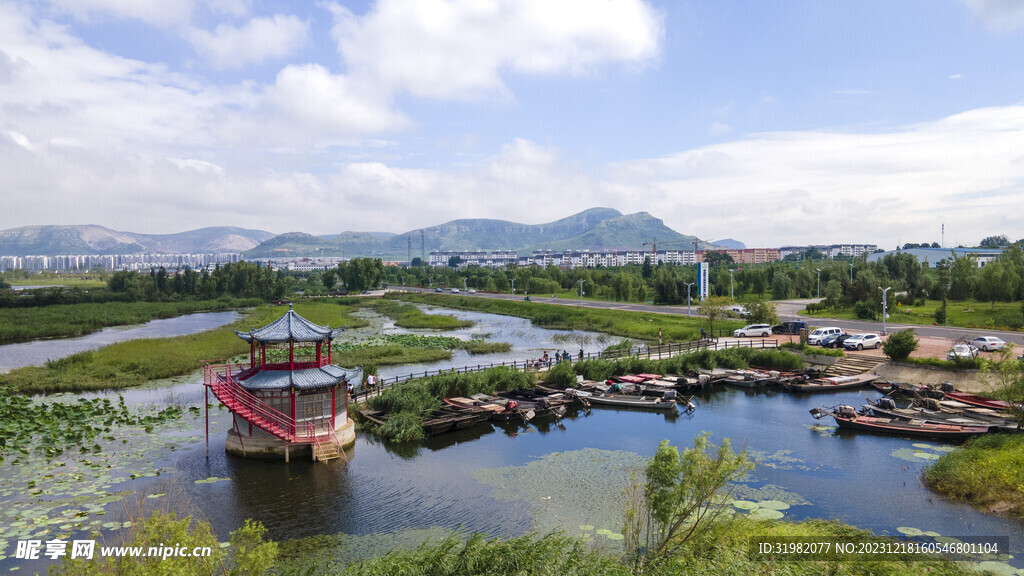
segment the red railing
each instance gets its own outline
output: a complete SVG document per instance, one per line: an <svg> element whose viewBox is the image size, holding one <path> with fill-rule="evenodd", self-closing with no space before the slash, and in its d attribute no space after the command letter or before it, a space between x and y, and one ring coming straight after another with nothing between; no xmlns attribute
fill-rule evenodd
<svg viewBox="0 0 1024 576"><path fill-rule="evenodd" d="M206 365L204 372L204 383L213 392L215 397L232 412L237 414L253 424L275 436L291 443L308 443L316 440L316 432L312 423L306 422L303 436L298 435L296 423L294 419L269 405L242 387L232 375L232 369L243 372L248 368L235 365L224 365L218 366Z"/></svg>

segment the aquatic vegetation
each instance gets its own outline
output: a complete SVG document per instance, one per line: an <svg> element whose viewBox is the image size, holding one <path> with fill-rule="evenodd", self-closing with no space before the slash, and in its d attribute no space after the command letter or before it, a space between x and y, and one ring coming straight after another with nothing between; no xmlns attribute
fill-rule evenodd
<svg viewBox="0 0 1024 576"><path fill-rule="evenodd" d="M969 502L973 505L1024 517L1024 434L987 434L968 441L962 448L944 453L924 470L925 485L948 498Z"/></svg>
<svg viewBox="0 0 1024 576"><path fill-rule="evenodd" d="M790 506L810 505L811 503L800 495L787 490L779 486L771 484L767 484L759 487L752 487L745 483L736 483L732 489L732 495L738 499L757 502L779 502L787 504Z"/></svg>
<svg viewBox="0 0 1024 576"><path fill-rule="evenodd" d="M480 482L494 487L493 497L502 501L523 501L528 506L535 530L542 533L557 529L589 532L595 526L601 527L595 534L603 534L600 530L606 530L608 534L617 533L622 523L622 511L614 504L622 501L622 491L629 481L631 471L642 466L645 460L639 455L631 452L602 450L588 448L581 450L551 453L521 466L481 469L474 472L474 478ZM593 506L594 502L601 502L602 506Z"/></svg>
<svg viewBox="0 0 1024 576"><path fill-rule="evenodd" d="M181 417L183 411L175 405L145 414L131 411L125 406L122 396L116 404L107 399L79 399L75 403L52 402L38 402L23 396L11 394L5 387L0 387L0 463L10 452L28 454L31 449L48 456L56 456L69 449L78 448L83 453L98 453L103 449L96 440L110 432L115 425L139 426L149 433L158 424Z"/></svg>
<svg viewBox="0 0 1024 576"><path fill-rule="evenodd" d="M322 574L330 572L332 568L340 569L351 564L368 561L397 551L412 551L423 545L434 545L449 537L465 535L445 528L436 527L425 529L409 529L396 532L359 535L340 533L279 541L278 574Z"/></svg>

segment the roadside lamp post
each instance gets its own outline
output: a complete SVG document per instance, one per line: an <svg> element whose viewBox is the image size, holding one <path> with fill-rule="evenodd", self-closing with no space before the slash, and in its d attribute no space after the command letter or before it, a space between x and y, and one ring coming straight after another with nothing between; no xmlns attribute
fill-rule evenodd
<svg viewBox="0 0 1024 576"><path fill-rule="evenodd" d="M512 278L511 281L511 286L512 294L514 294L514 288L515 278Z"/></svg>
<svg viewBox="0 0 1024 576"><path fill-rule="evenodd" d="M467 288L467 279L463 278L464 288L465 291Z"/></svg>
<svg viewBox="0 0 1024 576"><path fill-rule="evenodd" d="M821 269L816 269L817 277L817 298L821 299L820 298L820 275Z"/></svg>
<svg viewBox="0 0 1024 576"><path fill-rule="evenodd" d="M729 269L730 275L730 299L734 299L733 293L733 289L734 281L733 283L734 274L735 270Z"/></svg>
<svg viewBox="0 0 1024 576"><path fill-rule="evenodd" d="M691 316L691 303L690 288L696 283L691 282L689 283L685 283L687 287L687 301L688 305L687 312L687 317Z"/></svg>
<svg viewBox="0 0 1024 576"><path fill-rule="evenodd" d="M402 285L404 288L405 284L405 278L403 275L401 278Z"/></svg>
<svg viewBox="0 0 1024 576"><path fill-rule="evenodd" d="M851 261L850 266L850 281L852 285L853 279L854 263L855 262Z"/></svg>
<svg viewBox="0 0 1024 576"><path fill-rule="evenodd" d="M883 308L883 321L882 334L885 335L887 334L886 328L887 310L887 292L893 287L888 287L883 290L883 302L882 300Z"/></svg>
<svg viewBox="0 0 1024 576"><path fill-rule="evenodd" d="M583 305L583 301L582 299L584 294L583 287L585 280L581 279L580 281L579 279L580 293L580 307L581 309Z"/></svg>
<svg viewBox="0 0 1024 576"><path fill-rule="evenodd" d="M433 288L432 287L432 276L429 276L429 287Z"/></svg>

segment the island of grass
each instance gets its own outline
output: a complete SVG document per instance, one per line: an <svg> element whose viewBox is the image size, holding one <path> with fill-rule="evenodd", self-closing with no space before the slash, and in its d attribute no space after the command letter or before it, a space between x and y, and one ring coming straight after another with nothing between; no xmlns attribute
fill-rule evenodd
<svg viewBox="0 0 1024 576"><path fill-rule="evenodd" d="M335 362L344 367L354 367L368 364L385 365L392 365L434 362L451 359L453 350L461 349L475 355L511 351L511 344L503 342L490 342L483 339L462 340L454 337L430 335L402 334L385 334L367 340L336 343L333 348Z"/></svg>
<svg viewBox="0 0 1024 576"><path fill-rule="evenodd" d="M411 329L426 329L451 330L473 326L473 322L460 320L451 315L439 314L426 314L416 306L411 304L404 304L388 299L374 301L372 307L378 312L394 320L396 326Z"/></svg>

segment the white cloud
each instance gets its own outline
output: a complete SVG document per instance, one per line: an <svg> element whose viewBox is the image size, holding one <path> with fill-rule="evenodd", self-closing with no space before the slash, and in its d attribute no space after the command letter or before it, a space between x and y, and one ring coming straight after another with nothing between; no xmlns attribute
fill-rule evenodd
<svg viewBox="0 0 1024 576"><path fill-rule="evenodd" d="M80 20L89 20L98 16L110 16L118 18L135 19L152 24L161 26L182 24L188 22L191 16L194 5L192 0L49 0L57 9L62 10L71 14Z"/></svg>
<svg viewBox="0 0 1024 576"><path fill-rule="evenodd" d="M28 151L32 151L33 147L31 143L26 136L18 132L14 131L9 131L8 135L12 141L21 147Z"/></svg>
<svg viewBox="0 0 1024 576"><path fill-rule="evenodd" d="M212 66L219 69L237 67L252 63L258 63L268 59L284 57L298 50L307 40L308 28L307 24L294 16L279 14L269 18L253 18L241 27L219 24L213 32L191 27L184 35L191 42L196 51L207 56Z"/></svg>
<svg viewBox="0 0 1024 576"><path fill-rule="evenodd" d="M644 65L658 56L663 33L662 17L641 0L506 0L484 3L467 0L379 0L366 16L357 16L338 4L327 5L337 20L332 32L350 74L373 80L392 91L445 99L468 100L485 96L508 97L509 92L501 73L549 74L564 73L576 75L589 73L607 64Z"/></svg>
<svg viewBox="0 0 1024 576"><path fill-rule="evenodd" d="M957 73L949 76L950 81L951 80L960 80L964 78L963 74Z"/></svg>
<svg viewBox="0 0 1024 576"><path fill-rule="evenodd" d="M223 168L213 163L194 159L167 158L168 161L182 169L190 169L202 174L223 174Z"/></svg>
<svg viewBox="0 0 1024 576"><path fill-rule="evenodd" d="M975 16L981 19L991 28L1002 31L1010 31L1024 26L1024 3L1017 0L959 0L973 12Z"/></svg>
<svg viewBox="0 0 1024 576"><path fill-rule="evenodd" d="M730 125L724 123L718 122L713 122L709 128L708 133L713 136L721 136L730 133L732 129Z"/></svg>

